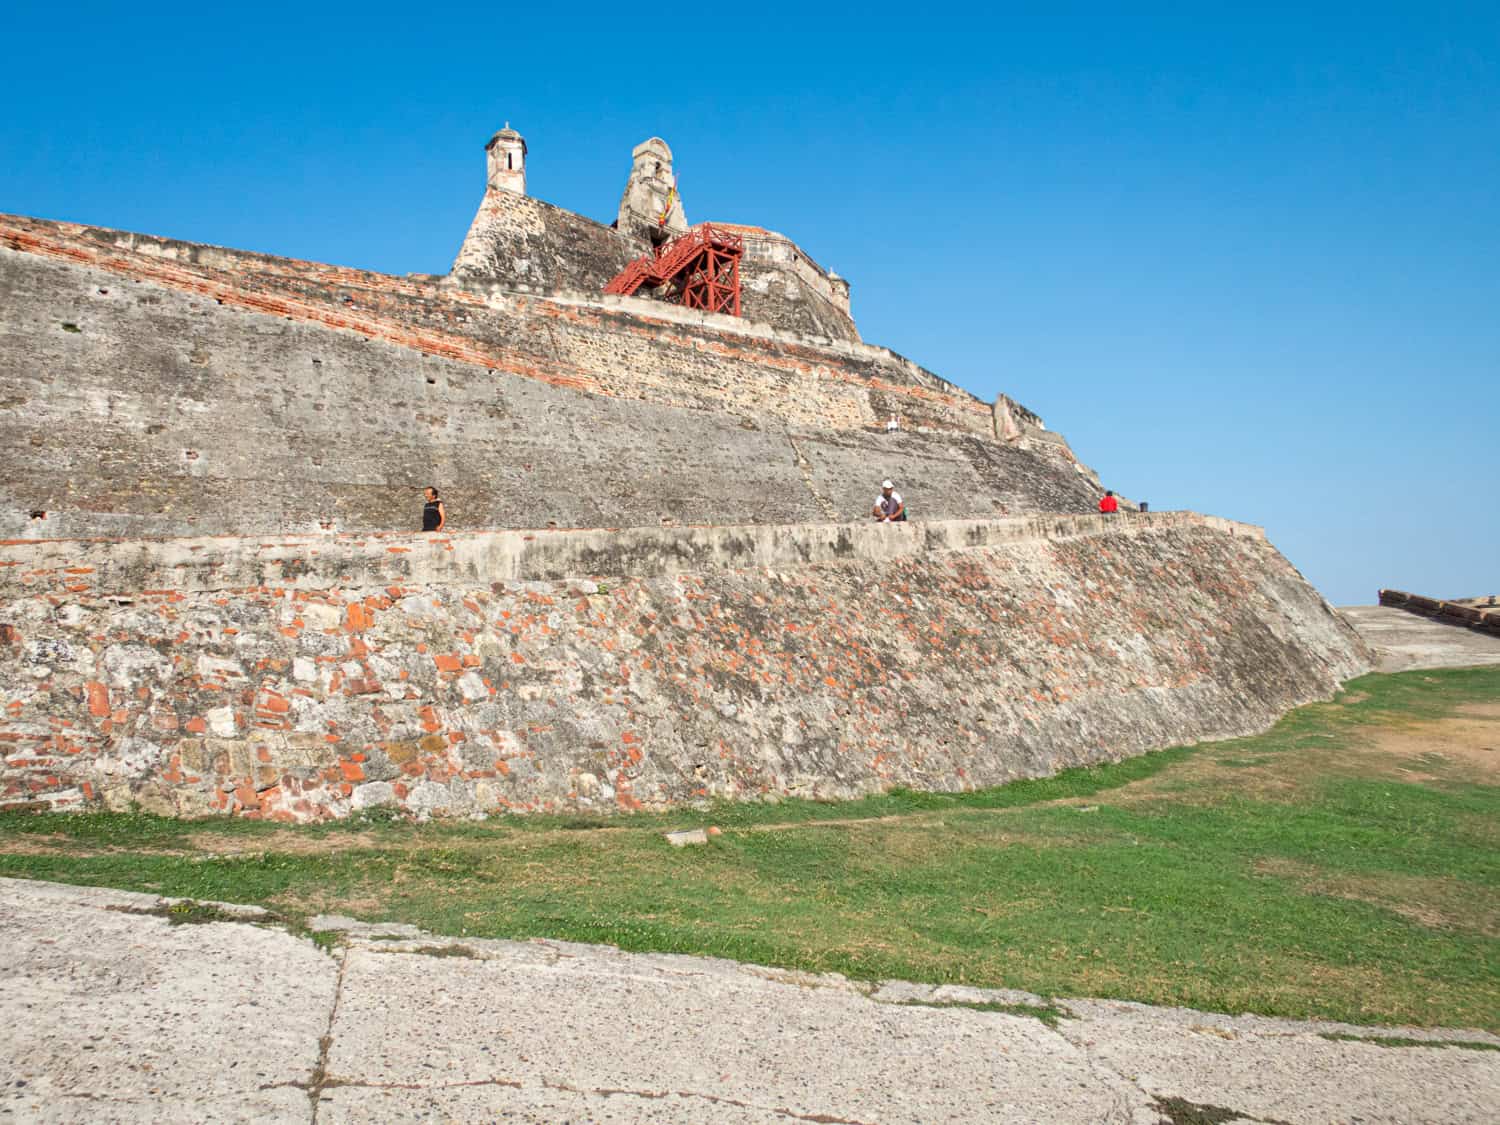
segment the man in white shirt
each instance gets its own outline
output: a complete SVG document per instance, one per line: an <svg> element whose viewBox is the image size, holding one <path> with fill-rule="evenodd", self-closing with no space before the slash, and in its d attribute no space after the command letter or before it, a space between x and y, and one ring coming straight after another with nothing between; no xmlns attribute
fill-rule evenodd
<svg viewBox="0 0 1500 1125"><path fill-rule="evenodd" d="M872 515L880 522L903 522L907 519L902 497L894 488L893 482L887 479L882 482L881 493L877 498L872 510Z"/></svg>

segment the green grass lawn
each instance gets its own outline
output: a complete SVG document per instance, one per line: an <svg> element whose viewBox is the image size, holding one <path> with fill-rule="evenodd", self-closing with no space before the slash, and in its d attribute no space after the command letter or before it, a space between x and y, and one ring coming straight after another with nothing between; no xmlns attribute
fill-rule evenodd
<svg viewBox="0 0 1500 1125"><path fill-rule="evenodd" d="M1500 1029L1500 667L1364 676L1331 703L1300 708L1265 735L1178 749L981 792L953 795L900 792L844 804L789 802L604 819L545 817L418 825L370 819L296 829L227 819L186 822L123 814L0 814L0 874L266 905L293 923L321 910L413 923L438 933L476 937L548 937L612 943L626 949L699 953L801 969L1030 990L1045 996L1104 996L1235 1012ZM712 824L725 830L705 847L671 849L662 830Z"/></svg>

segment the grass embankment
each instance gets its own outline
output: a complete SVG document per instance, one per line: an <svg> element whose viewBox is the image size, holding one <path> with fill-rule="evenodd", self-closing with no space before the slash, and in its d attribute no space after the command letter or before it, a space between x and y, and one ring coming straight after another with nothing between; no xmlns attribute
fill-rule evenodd
<svg viewBox="0 0 1500 1125"><path fill-rule="evenodd" d="M476 937L546 936L848 974L1026 989L1043 995L1116 997L1224 1011L1500 1029L1500 668L1364 676L1333 702L1298 709L1265 735L1180 749L971 794L898 793L837 805L791 802L604 820L540 818L418 825L371 821L293 828L229 820L181 822L143 815L0 815L0 874L266 905L292 921L323 910L413 923L438 933ZM672 849L661 830L710 824L725 830L706 847Z"/></svg>

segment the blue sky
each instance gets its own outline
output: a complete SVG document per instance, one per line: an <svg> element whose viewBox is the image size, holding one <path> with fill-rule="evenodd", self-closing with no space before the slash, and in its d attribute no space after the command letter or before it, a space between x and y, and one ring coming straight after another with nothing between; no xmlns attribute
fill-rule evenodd
<svg viewBox="0 0 1500 1125"><path fill-rule="evenodd" d="M86 222L393 272L446 272L483 190L483 141L507 119L528 137L531 194L607 222L614 214L634 143L655 133L672 143L688 218L751 222L781 230L850 279L860 331L987 398L1002 390L1041 413L1116 489L1160 508L1187 507L1264 524L1276 545L1337 604L1368 603L1382 584L1442 596L1498 592L1495 407L1500 376L1500 4L1485 4L1041 5L854 7L759 4L701 13L686 5L40 5L23 0L6 18L12 49L0 74L0 210Z"/></svg>

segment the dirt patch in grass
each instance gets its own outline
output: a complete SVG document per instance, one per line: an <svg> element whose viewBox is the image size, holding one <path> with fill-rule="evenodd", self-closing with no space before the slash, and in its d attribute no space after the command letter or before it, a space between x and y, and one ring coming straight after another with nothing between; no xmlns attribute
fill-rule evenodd
<svg viewBox="0 0 1500 1125"><path fill-rule="evenodd" d="M293 830L284 830L247 837L232 837L213 830L192 833L186 840L197 852L228 856L233 856L273 852L294 855L312 855L338 850L361 850L379 846L380 839L373 832L343 833L332 835L311 835Z"/></svg>
<svg viewBox="0 0 1500 1125"><path fill-rule="evenodd" d="M794 821L748 825L736 830L752 832L776 832L792 830L800 830L812 827L827 828L844 828L874 824L891 824L924 819L938 819L944 814L940 811L927 811L905 814L897 814L875 817L847 818L823 821Z"/></svg>
<svg viewBox="0 0 1500 1125"><path fill-rule="evenodd" d="M1175 802L1213 803L1225 794L1275 801L1291 799L1308 785L1334 775L1369 779L1382 778L1411 782L1467 782L1490 785L1500 784L1500 704L1469 704L1456 717L1353 728L1340 737L1312 732L1299 736L1293 745L1270 752L1249 753L1242 744L1258 740L1232 740L1219 749L1211 745L1171 770L1086 799L1069 799L1057 803L1129 805L1170 799Z"/></svg>
<svg viewBox="0 0 1500 1125"><path fill-rule="evenodd" d="M71 857L81 859L114 856L134 855L148 849L122 845L101 847L91 846L72 837L59 834L36 834L23 836L0 836L0 855L35 856L66 854ZM184 857L199 854L190 849L150 846L148 854L161 857Z"/></svg>
<svg viewBox="0 0 1500 1125"><path fill-rule="evenodd" d="M386 910L385 899L372 895L327 894L305 891L273 896L267 901L280 912L288 916L304 918L322 914L334 913L357 918L369 918L380 915Z"/></svg>
<svg viewBox="0 0 1500 1125"><path fill-rule="evenodd" d="M64 850L76 855L104 854L99 850L75 850L70 846L73 842L69 838L59 834L50 834L19 837L0 837L0 853L15 855L48 855Z"/></svg>
<svg viewBox="0 0 1500 1125"><path fill-rule="evenodd" d="M1465 780L1485 784L1500 784L1500 707L1483 707L1482 712L1419 725L1411 729L1381 732L1369 747L1366 756L1392 758L1391 769L1418 780ZM1422 764L1414 767L1410 763L1413 759ZM1481 712L1476 706L1470 712Z"/></svg>
<svg viewBox="0 0 1500 1125"><path fill-rule="evenodd" d="M1500 702L1491 703L1474 702L1459 705L1454 712L1459 716L1500 721Z"/></svg>
<svg viewBox="0 0 1500 1125"><path fill-rule="evenodd" d="M1329 872L1316 866L1281 858L1265 858L1254 865L1255 873L1292 880L1304 893L1370 903L1429 928L1448 928L1465 930L1488 937L1500 937L1500 909L1494 902L1475 897L1473 886L1453 878L1423 878L1382 873L1378 877Z"/></svg>

